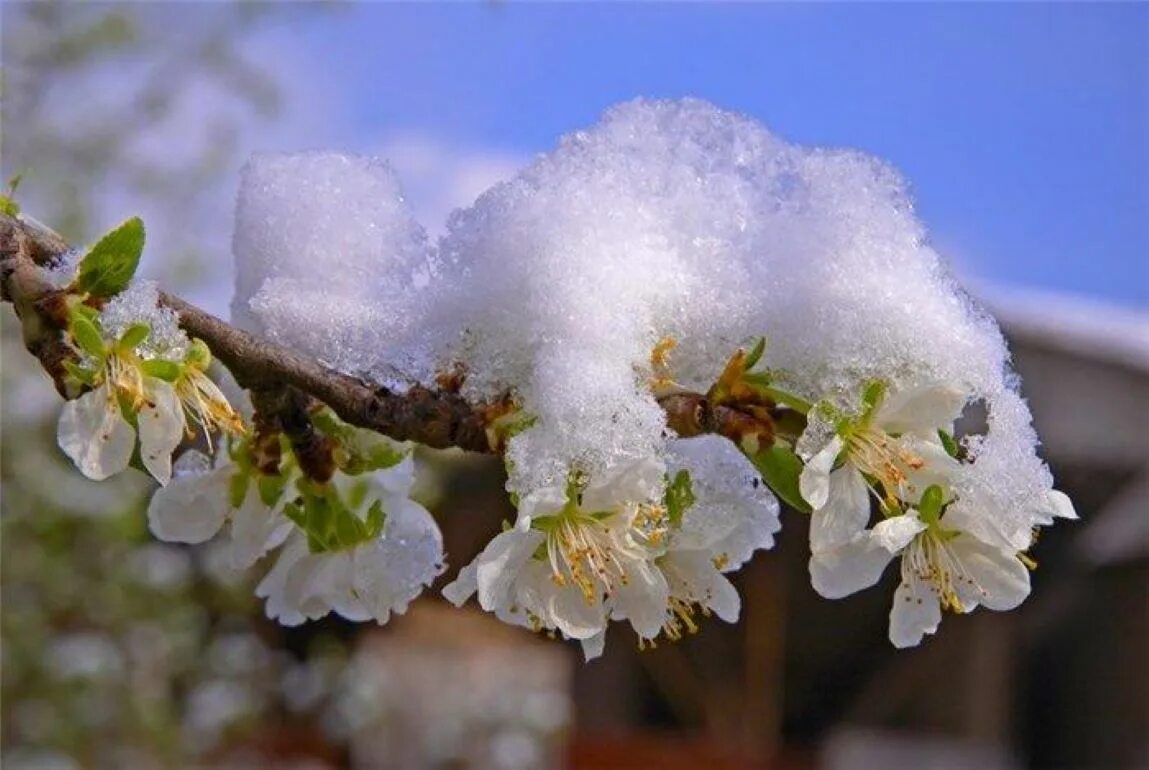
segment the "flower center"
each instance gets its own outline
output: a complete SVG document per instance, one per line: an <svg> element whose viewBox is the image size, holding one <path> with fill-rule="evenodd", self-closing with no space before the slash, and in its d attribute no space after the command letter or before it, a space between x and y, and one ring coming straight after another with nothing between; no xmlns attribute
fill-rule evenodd
<svg viewBox="0 0 1149 770"><path fill-rule="evenodd" d="M926 464L923 459L909 450L896 438L877 428L867 427L852 432L847 439L847 449L850 460L862 473L878 479L886 489L887 497L904 490L907 484L910 472L919 470Z"/></svg>
<svg viewBox="0 0 1149 770"><path fill-rule="evenodd" d="M107 358L106 369L107 381L113 390L137 409L147 401L144 385L143 375L136 361L125 359L119 355L112 355Z"/></svg>
<svg viewBox="0 0 1149 770"><path fill-rule="evenodd" d="M616 585L625 585L629 577L617 553L618 547L608 521L613 514L592 514L569 508L555 516L546 528L546 550L554 582L561 586L571 583L578 587L588 604L597 603L601 593L610 593Z"/></svg>
<svg viewBox="0 0 1149 770"><path fill-rule="evenodd" d="M931 590L937 597L942 609L961 614L965 610L957 589L963 585L975 590L983 597L987 593L968 572L949 544L954 536L935 523L914 538L904 555L901 564L902 583L909 583L911 577L915 576L929 585ZM906 597L906 601L913 601L912 597Z"/></svg>
<svg viewBox="0 0 1149 770"><path fill-rule="evenodd" d="M210 446L210 434L214 431L240 436L246 432L242 419L235 411L215 383L197 368L190 366L186 370L186 374L177 380L175 386L177 395L182 403L186 406L196 422L201 426Z"/></svg>

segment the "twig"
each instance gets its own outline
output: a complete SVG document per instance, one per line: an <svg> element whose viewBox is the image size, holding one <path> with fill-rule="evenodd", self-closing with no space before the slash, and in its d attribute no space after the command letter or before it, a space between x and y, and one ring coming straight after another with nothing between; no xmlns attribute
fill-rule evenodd
<svg viewBox="0 0 1149 770"><path fill-rule="evenodd" d="M506 411L502 404L471 404L452 389L433 389L418 384L402 393L334 371L273 342L237 328L173 295L161 292L160 301L178 314L181 327L191 336L202 339L242 387L253 391L274 390L290 386L328 405L346 422L404 441L409 440L434 448L454 447L487 454L493 451L486 429L490 418ZM80 395L66 390L62 361L74 356L51 306L58 292L45 278L39 266L55 262L71 248L59 235L21 219L0 214L0 257L3 300L12 302L22 320L27 348L38 357L66 399ZM766 444L773 438L769 416L744 412L727 404L712 409L703 394L685 393L660 399L671 429L685 437L714 431L738 443L752 433Z"/></svg>

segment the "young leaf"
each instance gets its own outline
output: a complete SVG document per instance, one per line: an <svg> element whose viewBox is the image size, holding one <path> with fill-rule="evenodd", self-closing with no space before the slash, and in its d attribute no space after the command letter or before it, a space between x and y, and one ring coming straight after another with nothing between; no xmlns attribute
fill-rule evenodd
<svg viewBox="0 0 1149 770"><path fill-rule="evenodd" d="M98 297L109 298L126 289L137 269L145 239L144 225L138 217L133 217L103 236L81 260L75 286L79 290Z"/></svg>
<svg viewBox="0 0 1149 770"><path fill-rule="evenodd" d="M790 448L779 444L776 444L757 453L750 458L769 487L786 503L797 510L808 513L812 510L809 504L802 498L799 488L799 479L803 466L801 461Z"/></svg>
<svg viewBox="0 0 1149 770"><path fill-rule="evenodd" d="M105 346L102 336L94 323L83 315L73 314L71 320L71 330L73 338L83 351L96 358L101 358L105 352Z"/></svg>
<svg viewBox="0 0 1149 770"><path fill-rule="evenodd" d="M766 337L759 337L757 341L745 361L744 368L747 372L756 365L762 357L764 353L766 345Z"/></svg>
<svg viewBox="0 0 1149 770"><path fill-rule="evenodd" d="M345 508L341 507L336 510L334 525L336 539L340 545L345 547L355 545L366 539L366 532L364 523L357 518L355 514Z"/></svg>
<svg viewBox="0 0 1149 770"><path fill-rule="evenodd" d="M140 362L140 368L145 374L168 382L174 382L180 377L181 371L180 365L174 362L161 359L151 359Z"/></svg>
<svg viewBox="0 0 1149 770"><path fill-rule="evenodd" d="M938 429L938 436L947 454L956 459L960 459L961 453L961 447L956 440L953 435L942 429Z"/></svg>
<svg viewBox="0 0 1149 770"><path fill-rule="evenodd" d="M880 380L873 380L864 389L862 398L863 406L863 415L868 418L874 414L884 398L886 394L887 388L886 383Z"/></svg>
<svg viewBox="0 0 1149 770"><path fill-rule="evenodd" d="M20 208L18 204L13 198L8 195L0 194L0 213L14 217L20 213Z"/></svg>
<svg viewBox="0 0 1149 770"><path fill-rule="evenodd" d="M669 520L672 526L679 526L685 513L696 501L689 472L684 469L679 471L667 485L664 500L667 510Z"/></svg>
<svg viewBox="0 0 1149 770"><path fill-rule="evenodd" d="M242 506L247 493L249 478L247 474L241 472L235 474L230 478L228 488L228 499L230 507L234 509L238 509Z"/></svg>
<svg viewBox="0 0 1149 770"><path fill-rule="evenodd" d="M288 502L283 509L283 514L300 528L305 528L306 524L306 514L301 506L294 502Z"/></svg>
<svg viewBox="0 0 1149 770"><path fill-rule="evenodd" d="M942 489L937 485L930 485L923 493L919 506L919 517L922 521L927 523L936 522L940 516L945 501Z"/></svg>
<svg viewBox="0 0 1149 770"><path fill-rule="evenodd" d="M131 350L135 348L147 338L151 331L149 325L141 322L133 324L124 332L119 341L119 347L125 350Z"/></svg>
<svg viewBox="0 0 1149 770"><path fill-rule="evenodd" d="M269 507L274 506L280 498L284 490L287 480L286 475L272 475L260 474L257 483L257 488L262 502Z"/></svg>
<svg viewBox="0 0 1149 770"><path fill-rule="evenodd" d="M372 503L367 513L366 522L367 537L371 539L377 538L382 531L386 517L381 501L377 500Z"/></svg>

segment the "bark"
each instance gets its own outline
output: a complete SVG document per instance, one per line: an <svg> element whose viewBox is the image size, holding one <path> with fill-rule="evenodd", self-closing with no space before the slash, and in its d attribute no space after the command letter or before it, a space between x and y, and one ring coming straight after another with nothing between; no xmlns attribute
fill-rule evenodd
<svg viewBox="0 0 1149 770"><path fill-rule="evenodd" d="M488 404L472 404L457 393L457 385L445 381L435 388L415 384L403 393L329 369L273 342L239 329L175 296L162 292L160 301L178 314L182 328L191 336L202 339L242 386L254 393L294 389L331 407L344 421L403 441L410 440L436 449L453 447L476 452L500 451L500 441L490 436L487 429L492 420L507 412L506 399ZM25 344L51 376L65 399L80 395L67 387L62 362L76 358L64 332L66 321L59 312L60 292L47 280L41 268L59 260L71 248L60 236L27 220L0 214L0 276L3 299L12 303L22 322ZM661 398L670 429L685 437L715 431L739 443L751 434L764 444L773 439L771 417L761 409L743 411L729 404L711 406L703 394L687 393Z"/></svg>

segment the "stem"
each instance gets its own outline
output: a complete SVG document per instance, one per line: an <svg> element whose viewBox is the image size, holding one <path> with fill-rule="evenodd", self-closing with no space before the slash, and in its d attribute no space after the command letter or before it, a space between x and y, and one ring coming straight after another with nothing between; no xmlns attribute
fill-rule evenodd
<svg viewBox="0 0 1149 770"><path fill-rule="evenodd" d="M328 405L345 422L381 433L399 441L412 441L434 448L455 448L484 453L499 451L489 443L486 428L491 420L506 412L499 402L472 404L462 398L454 387L431 388L417 384L402 393L324 367L317 362L259 336L243 331L171 294L160 293L160 302L177 313L181 327L192 337L202 339L243 388L254 391L276 391L289 386ZM22 320L26 347L39 358L64 398L76 398L80 393L66 390L62 361L76 358L61 322L53 316L61 293L46 280L40 267L56 262L72 248L63 238L38 224L0 213L0 286L3 300L11 302ZM741 411L732 403L713 408L702 394L683 393L659 399L672 430L685 437L713 431L738 443L748 432L772 440L773 426L769 416Z"/></svg>

